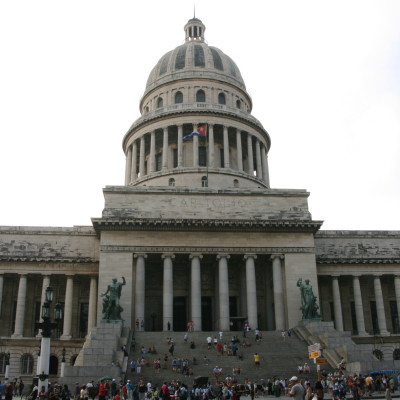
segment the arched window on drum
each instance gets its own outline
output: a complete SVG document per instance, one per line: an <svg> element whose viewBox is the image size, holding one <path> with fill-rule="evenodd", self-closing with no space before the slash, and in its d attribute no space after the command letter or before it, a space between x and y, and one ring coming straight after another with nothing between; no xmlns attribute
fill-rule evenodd
<svg viewBox="0 0 400 400"><path fill-rule="evenodd" d="M175 95L175 104L178 104L183 103L183 96L182 92L178 91Z"/></svg>
<svg viewBox="0 0 400 400"><path fill-rule="evenodd" d="M206 96L204 91L200 89L200 90L197 91L196 96L196 102L205 102L206 100Z"/></svg>

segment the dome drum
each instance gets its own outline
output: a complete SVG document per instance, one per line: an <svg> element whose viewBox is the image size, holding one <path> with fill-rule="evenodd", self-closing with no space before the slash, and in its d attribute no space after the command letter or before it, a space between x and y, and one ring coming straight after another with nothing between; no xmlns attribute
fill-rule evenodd
<svg viewBox="0 0 400 400"><path fill-rule="evenodd" d="M199 101L199 91L204 91L204 98L201 102L209 104L225 104L231 107L250 113L252 108L252 102L248 93L230 82L224 81L219 81L218 74L212 73L207 74L203 74L200 78L199 74L183 77L179 76L179 83L175 80L171 80L159 84L151 90L146 91L141 100L140 105L140 110L142 115L160 108L159 98L162 102L162 106L171 106L175 104L192 104ZM221 95L226 98L221 100Z"/></svg>
<svg viewBox="0 0 400 400"><path fill-rule="evenodd" d="M125 184L144 185L160 184L159 180L155 184L154 176L160 173L173 175L179 173L196 170L204 174L208 167L214 174L223 171L223 176L227 171L231 174L238 173L242 182L245 176L254 188L254 182L262 181L264 187L269 187L267 159L267 142L255 132L247 132L237 127L219 124L206 124L207 136L203 137L194 136L186 140L184 138L194 132L199 125L204 123L194 124L184 123L179 125L161 127L154 127L151 131L143 130L135 135L127 144L126 158L127 156ZM176 181L175 185L203 186L205 182L188 179L184 181L180 180ZM224 185L223 179L218 179L218 186L225 187L234 187L232 181L228 179ZM216 186L216 180L206 184Z"/></svg>

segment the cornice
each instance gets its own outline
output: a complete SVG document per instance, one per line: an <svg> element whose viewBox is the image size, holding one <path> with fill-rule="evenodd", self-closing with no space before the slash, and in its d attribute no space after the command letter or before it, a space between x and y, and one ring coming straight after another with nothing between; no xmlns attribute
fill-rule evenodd
<svg viewBox="0 0 400 400"><path fill-rule="evenodd" d="M101 231L173 231L197 232L201 231L210 232L303 232L314 233L318 231L322 225L322 221L292 220L251 220L241 219L235 220L203 219L131 219L122 219L92 218L93 227L99 235Z"/></svg>
<svg viewBox="0 0 400 400"><path fill-rule="evenodd" d="M357 264L400 264L400 259L395 258L391 259L387 258L326 258L318 256L317 255L316 260L317 264L322 264L327 265L331 264L334 265Z"/></svg>
<svg viewBox="0 0 400 400"><path fill-rule="evenodd" d="M277 253L283 254L296 253L306 253L310 254L315 252L315 248L311 247L230 247L194 246L123 246L103 245L100 249L101 252L105 252L112 253L116 252L120 253L122 252L147 254L154 253L161 254L165 253L178 254L190 254L194 253L199 254L257 254L259 255Z"/></svg>
<svg viewBox="0 0 400 400"><path fill-rule="evenodd" d="M93 263L98 263L98 261L90 258L81 258L47 257L26 256L8 255L0 255L0 262L23 262L46 263L65 263L69 264L74 263L81 263L79 264L86 263L84 264Z"/></svg>

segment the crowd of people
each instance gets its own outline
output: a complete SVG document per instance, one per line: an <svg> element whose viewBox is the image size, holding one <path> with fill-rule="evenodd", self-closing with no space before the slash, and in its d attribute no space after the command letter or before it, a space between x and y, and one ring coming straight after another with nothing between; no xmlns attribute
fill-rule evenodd
<svg viewBox="0 0 400 400"><path fill-rule="evenodd" d="M400 373L397 377L382 375L345 375L339 371L328 374L323 372L321 378L313 383L306 377L302 378L293 375L289 380L275 377L253 381L246 378L240 383L236 377L228 376L224 378L216 366L215 372L219 378L209 382L203 378L194 379L194 383L191 387L179 380L164 382L160 385L155 385L150 381L139 379L135 382L131 380L121 381L117 383L115 379L103 379L98 383L92 382L81 385L77 382L71 392L66 385L62 386L54 384L49 387L49 391L45 392L44 387L35 386L31 393L31 400L87 400L91 399L106 400L207 400L211 399L228 400L239 400L243 396L249 396L252 400L256 397L274 397L289 396L297 400L322 400L326 398L337 400L348 398L359 400L364 396L371 396L375 391L385 396L387 400L391 400L391 395L397 386L400 386Z"/></svg>

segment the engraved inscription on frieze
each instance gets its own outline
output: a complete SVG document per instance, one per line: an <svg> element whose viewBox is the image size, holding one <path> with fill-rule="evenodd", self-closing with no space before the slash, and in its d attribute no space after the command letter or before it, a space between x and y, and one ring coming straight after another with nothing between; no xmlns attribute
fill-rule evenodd
<svg viewBox="0 0 400 400"><path fill-rule="evenodd" d="M220 198L206 198L208 197L199 198L187 198L177 199L173 202L175 206L182 208L192 209L214 209L218 210L225 209L242 209L245 207L246 203L244 199Z"/></svg>

